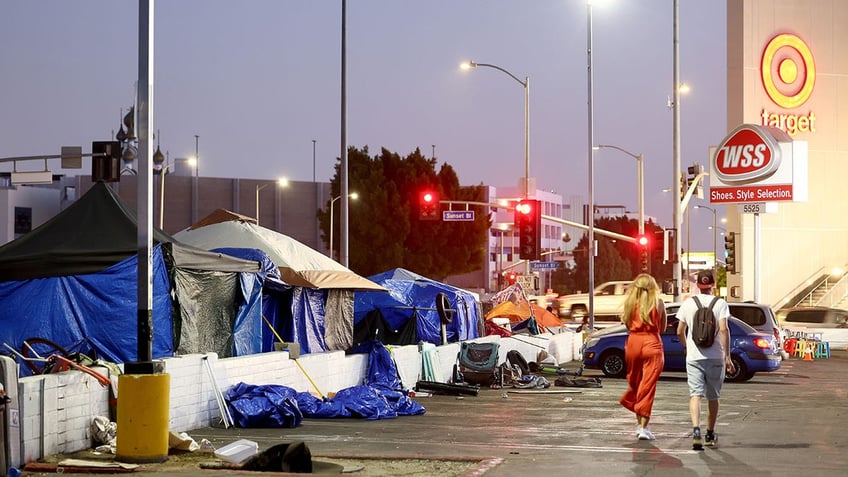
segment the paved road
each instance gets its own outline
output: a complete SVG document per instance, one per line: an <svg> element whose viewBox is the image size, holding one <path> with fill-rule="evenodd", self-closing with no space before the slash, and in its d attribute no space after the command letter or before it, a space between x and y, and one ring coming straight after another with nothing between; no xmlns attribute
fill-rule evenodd
<svg viewBox="0 0 848 477"><path fill-rule="evenodd" d="M603 389L580 389L578 394L521 394L485 388L477 397L434 396L420 399L427 410L426 415L375 421L349 419L307 420L297 429L234 429L204 428L188 432L196 441L206 437L218 447L242 438L258 441L261 449L292 440L305 440L314 455L436 459L463 458L481 462L464 475L513 476L531 473L538 476L597 473L605 475L847 475L848 455L845 449L848 426L848 352L834 350L832 358L809 362L794 358L783 362L780 372L759 374L747 383L725 384L718 429L720 447L703 451L691 451L687 385L683 373L667 373L660 379L651 427L658 440L651 442L635 440L634 417L617 403L626 386L622 379L603 379ZM586 375L601 375L590 370Z"/></svg>

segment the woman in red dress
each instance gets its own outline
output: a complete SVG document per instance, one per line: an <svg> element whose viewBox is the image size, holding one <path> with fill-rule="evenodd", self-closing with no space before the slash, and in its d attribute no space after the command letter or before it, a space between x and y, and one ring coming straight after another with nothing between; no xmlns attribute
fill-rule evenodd
<svg viewBox="0 0 848 477"><path fill-rule="evenodd" d="M660 335L667 325L667 320L664 302L658 297L659 288L653 277L644 273L637 276L628 290L625 299L622 321L630 331L625 346L625 360L627 371L628 388L620 400L621 404L636 415L637 425L637 436L639 440L655 440L654 435L648 430L656 389L656 385L664 365L663 345Z"/></svg>

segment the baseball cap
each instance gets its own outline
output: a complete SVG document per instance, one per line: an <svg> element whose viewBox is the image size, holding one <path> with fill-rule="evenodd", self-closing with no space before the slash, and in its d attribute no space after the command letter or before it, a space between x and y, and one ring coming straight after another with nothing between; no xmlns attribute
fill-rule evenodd
<svg viewBox="0 0 848 477"><path fill-rule="evenodd" d="M699 288L709 288L713 286L715 282L713 276L712 271L708 270L703 270L698 272L697 277L697 284Z"/></svg>

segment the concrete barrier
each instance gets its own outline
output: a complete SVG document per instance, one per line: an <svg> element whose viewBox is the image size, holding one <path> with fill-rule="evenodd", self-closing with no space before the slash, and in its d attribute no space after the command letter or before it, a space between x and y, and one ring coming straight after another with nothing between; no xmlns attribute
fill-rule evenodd
<svg viewBox="0 0 848 477"><path fill-rule="evenodd" d="M326 394L361 384L367 370L367 354L346 355L343 351L307 354L298 357L299 367L285 350L223 359L214 354L193 354L164 359L165 371L170 375L169 430L183 432L215 424L220 415L211 379L202 360L207 356L221 392L240 382L252 384L278 384L315 394ZM109 416L109 392L92 377L77 370L60 373L26 377L19 380L18 387L21 445L20 463L24 464L52 454L69 453L93 447L91 425L95 416ZM582 340L580 334L567 331L557 334L523 335L507 338L488 336L473 341L499 341L499 362L503 362L509 350L517 350L529 361L536 361L539 351L544 351L559 363L573 361L574 342ZM421 376L422 359L417 345L390 346L405 388L412 389ZM438 362L446 381L450 379L459 349L459 343L437 346ZM93 368L105 375L109 374L108 368Z"/></svg>

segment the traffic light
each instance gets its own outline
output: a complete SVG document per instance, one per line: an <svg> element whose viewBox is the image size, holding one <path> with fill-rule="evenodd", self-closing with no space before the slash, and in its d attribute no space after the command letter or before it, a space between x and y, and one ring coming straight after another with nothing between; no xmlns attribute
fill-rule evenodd
<svg viewBox="0 0 848 477"><path fill-rule="evenodd" d="M509 285L511 285L515 283L517 279L517 273L513 271L508 271L510 272L504 272L506 281Z"/></svg>
<svg viewBox="0 0 848 477"><path fill-rule="evenodd" d="M92 144L92 182L118 182L120 179L120 162L122 155L122 149L119 141L94 141Z"/></svg>
<svg viewBox="0 0 848 477"><path fill-rule="evenodd" d="M519 255L520 259L537 260L541 259L541 200L525 199L520 201L515 207L514 218L514 225L519 238Z"/></svg>
<svg viewBox="0 0 848 477"><path fill-rule="evenodd" d="M438 220L439 200L437 193L431 190L423 190L419 196L419 220Z"/></svg>
<svg viewBox="0 0 848 477"><path fill-rule="evenodd" d="M724 239L725 240L726 258L726 272L733 274L737 273L737 263L736 240L736 232L728 232Z"/></svg>
<svg viewBox="0 0 848 477"><path fill-rule="evenodd" d="M692 165L687 168L688 175L686 178L686 185L683 191L684 194L690 188L692 184L696 179L697 175L703 172L703 167L698 162L694 162ZM692 195L700 199L703 199L703 188L700 181L694 190Z"/></svg>
<svg viewBox="0 0 848 477"><path fill-rule="evenodd" d="M648 236L644 234L640 234L637 238L637 246L639 247L640 263L640 268L643 273L647 273L649 270L649 261L648 259L649 255L648 251L650 244L650 240Z"/></svg>

